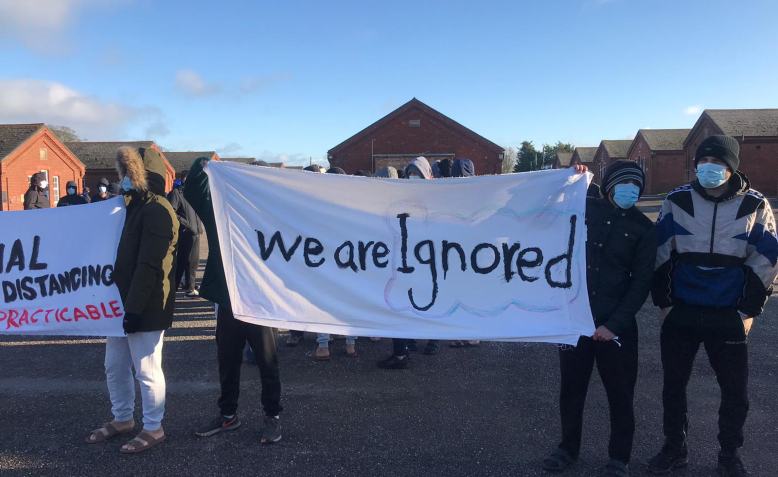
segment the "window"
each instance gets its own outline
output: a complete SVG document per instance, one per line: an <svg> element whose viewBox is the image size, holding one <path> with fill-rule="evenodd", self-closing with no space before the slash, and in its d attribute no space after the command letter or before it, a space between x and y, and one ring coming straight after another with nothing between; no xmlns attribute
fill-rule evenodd
<svg viewBox="0 0 778 477"><path fill-rule="evenodd" d="M414 128L419 128L420 126L420 119L411 119L413 120L409 120L408 125L409 127Z"/></svg>
<svg viewBox="0 0 778 477"><path fill-rule="evenodd" d="M60 185L59 176L55 176L54 175L51 189L52 193L50 194L50 198L53 197L55 205L58 203L60 195Z"/></svg>
<svg viewBox="0 0 778 477"><path fill-rule="evenodd" d="M41 161L43 161L47 160L47 150L45 147L41 147L39 151L39 157Z"/></svg>

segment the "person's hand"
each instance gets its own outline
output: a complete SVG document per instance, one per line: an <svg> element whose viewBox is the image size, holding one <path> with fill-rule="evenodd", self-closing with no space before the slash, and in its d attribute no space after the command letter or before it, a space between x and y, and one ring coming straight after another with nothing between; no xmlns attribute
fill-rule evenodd
<svg viewBox="0 0 778 477"><path fill-rule="evenodd" d="M141 316L137 314L129 313L125 313L123 320L123 328L126 334L130 334L139 331L141 323Z"/></svg>
<svg viewBox="0 0 778 477"><path fill-rule="evenodd" d="M753 317L744 317L742 318L745 335L748 336L751 330L753 323Z"/></svg>
<svg viewBox="0 0 778 477"><path fill-rule="evenodd" d="M609 330L605 325L600 325L596 330L592 337L593 341L610 341L616 337L614 333Z"/></svg>
<svg viewBox="0 0 778 477"><path fill-rule="evenodd" d="M672 310L672 306L664 308L663 307L660 311L661 316L661 320L664 321Z"/></svg>
<svg viewBox="0 0 778 477"><path fill-rule="evenodd" d="M580 174L585 173L588 171L588 167L586 165L582 164L574 164L574 165L570 167L572 168L576 171L575 172Z"/></svg>

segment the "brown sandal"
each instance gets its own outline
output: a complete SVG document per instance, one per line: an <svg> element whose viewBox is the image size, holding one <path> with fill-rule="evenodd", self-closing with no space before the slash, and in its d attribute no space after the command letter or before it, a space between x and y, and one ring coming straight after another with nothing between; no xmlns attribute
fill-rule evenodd
<svg viewBox="0 0 778 477"><path fill-rule="evenodd" d="M135 454L143 452L163 442L167 438L164 434L160 437L156 438L146 431L142 431L135 437L129 441L120 448L120 453L125 454Z"/></svg>
<svg viewBox="0 0 778 477"><path fill-rule="evenodd" d="M85 442L89 444L93 444L105 442L119 435L132 433L135 428L135 422L130 428L123 430L118 429L113 422L107 422L102 427L91 432L90 435L85 438Z"/></svg>

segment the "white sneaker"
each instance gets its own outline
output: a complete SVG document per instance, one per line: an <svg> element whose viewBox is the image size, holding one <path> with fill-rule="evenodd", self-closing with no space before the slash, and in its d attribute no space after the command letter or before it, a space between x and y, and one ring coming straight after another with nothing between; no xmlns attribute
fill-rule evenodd
<svg viewBox="0 0 778 477"><path fill-rule="evenodd" d="M185 296L190 297L195 297L199 296L199 294L198 290L195 289L186 293Z"/></svg>

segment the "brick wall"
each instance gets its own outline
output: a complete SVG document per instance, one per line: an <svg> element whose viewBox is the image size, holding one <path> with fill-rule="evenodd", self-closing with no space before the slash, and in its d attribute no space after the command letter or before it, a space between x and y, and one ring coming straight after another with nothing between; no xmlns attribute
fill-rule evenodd
<svg viewBox="0 0 778 477"><path fill-rule="evenodd" d="M83 176L82 166L69 157L64 147L48 130L44 129L29 140L18 150L14 152L3 161L2 170L0 174L0 180L5 201L0 202L1 210L23 210L23 196L30 186L29 177L37 172L44 171L48 172L50 204L53 208L59 199L56 195L58 187L59 196L66 195L65 186L66 182L72 180L80 184Z"/></svg>
<svg viewBox="0 0 778 477"><path fill-rule="evenodd" d="M646 183L644 194L656 195L666 193L681 185L688 183L684 150L668 151L653 151L640 133L636 138L628 159L638 163L643 169L646 175Z"/></svg>
<svg viewBox="0 0 778 477"><path fill-rule="evenodd" d="M379 155L394 154L417 154L434 153L451 154L468 158L474 162L476 174L499 174L501 170L501 151L497 152L472 136L452 127L433 115L415 107L403 112L375 130L338 150L333 151L330 161L331 165L341 167L348 173L353 173L359 170L372 170L371 153ZM411 120L419 120L418 127L410 127Z"/></svg>

